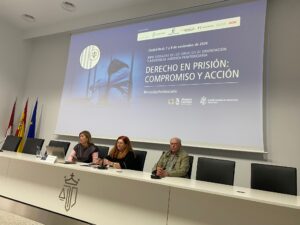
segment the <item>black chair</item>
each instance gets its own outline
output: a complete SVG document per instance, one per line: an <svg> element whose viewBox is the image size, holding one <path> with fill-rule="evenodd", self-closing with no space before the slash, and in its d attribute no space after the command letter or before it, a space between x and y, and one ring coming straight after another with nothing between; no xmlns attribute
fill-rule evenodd
<svg viewBox="0 0 300 225"><path fill-rule="evenodd" d="M134 170L141 171L143 171L144 167L145 159L146 159L147 151L133 150L135 157L135 162L136 164Z"/></svg>
<svg viewBox="0 0 300 225"><path fill-rule="evenodd" d="M196 178L198 180L200 180L210 182L225 184L229 185L233 185L234 181L235 165L235 161L224 160L208 158L200 157L198 159Z"/></svg>
<svg viewBox="0 0 300 225"><path fill-rule="evenodd" d="M13 151L16 152L18 148L22 138L20 137L15 136L11 135L7 136L3 145L2 146L1 150Z"/></svg>
<svg viewBox="0 0 300 225"><path fill-rule="evenodd" d="M98 146L100 145L96 146L98 149L98 157L100 158L104 158L108 155L109 147L107 146Z"/></svg>
<svg viewBox="0 0 300 225"><path fill-rule="evenodd" d="M23 153L30 154L36 154L36 151L38 147L41 151L44 141L44 139L32 138L27 138L27 139L24 145L23 152Z"/></svg>
<svg viewBox="0 0 300 225"><path fill-rule="evenodd" d="M262 164L252 163L251 166L251 188L256 189L275 192L286 194L297 195L297 172L296 168L279 166Z"/></svg>
<svg viewBox="0 0 300 225"><path fill-rule="evenodd" d="M187 178L190 179L191 178L192 168L194 157L189 155L189 166L190 166L188 171L187 174Z"/></svg>
<svg viewBox="0 0 300 225"><path fill-rule="evenodd" d="M58 141L54 140L50 140L49 144L47 145L54 147L63 147L64 149L65 155L67 154L70 144L70 142Z"/></svg>

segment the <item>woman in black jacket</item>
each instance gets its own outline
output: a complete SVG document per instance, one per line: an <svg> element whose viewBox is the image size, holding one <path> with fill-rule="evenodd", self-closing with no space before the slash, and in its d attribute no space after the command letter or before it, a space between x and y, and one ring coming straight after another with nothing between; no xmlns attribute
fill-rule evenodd
<svg viewBox="0 0 300 225"><path fill-rule="evenodd" d="M104 165L108 165L117 169L134 169L135 167L135 157L133 152L131 143L128 137L124 136L121 136L117 138L117 139L114 146L109 152L108 156L105 157L104 161Z"/></svg>

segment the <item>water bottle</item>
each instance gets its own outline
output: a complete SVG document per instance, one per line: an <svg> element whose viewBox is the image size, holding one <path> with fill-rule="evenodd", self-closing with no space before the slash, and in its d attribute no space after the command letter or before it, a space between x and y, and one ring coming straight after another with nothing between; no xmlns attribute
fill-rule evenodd
<svg viewBox="0 0 300 225"><path fill-rule="evenodd" d="M41 150L40 146L36 146L36 156L37 158L41 158Z"/></svg>

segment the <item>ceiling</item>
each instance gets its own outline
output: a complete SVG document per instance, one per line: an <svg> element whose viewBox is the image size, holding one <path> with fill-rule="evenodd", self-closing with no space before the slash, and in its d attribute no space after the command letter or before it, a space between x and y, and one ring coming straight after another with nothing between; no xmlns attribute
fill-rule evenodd
<svg viewBox="0 0 300 225"><path fill-rule="evenodd" d="M69 31L79 30L86 27L90 27L111 22L124 20L130 18L138 17L185 8L225 1L228 0L66 0L76 5L76 10L73 12L69 12L62 9L61 5L64 0L0 0L0 19L3 20L17 28L23 32L23 38L31 38ZM27 22L22 17L23 14L28 14L34 16L36 20L35 22Z"/></svg>
<svg viewBox="0 0 300 225"><path fill-rule="evenodd" d="M61 22L72 19L106 11L113 10L124 7L129 7L133 5L145 3L152 0L67 0L76 5L76 10L73 12L69 12L62 9L61 4L63 0L0 0L0 17L10 23L19 28L23 30L52 25ZM36 18L36 22L28 22L22 19L22 14L30 14Z"/></svg>

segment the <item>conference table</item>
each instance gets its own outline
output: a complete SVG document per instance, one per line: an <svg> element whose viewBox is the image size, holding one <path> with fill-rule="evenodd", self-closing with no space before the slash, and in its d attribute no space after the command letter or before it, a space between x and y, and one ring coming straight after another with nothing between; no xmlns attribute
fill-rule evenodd
<svg viewBox="0 0 300 225"><path fill-rule="evenodd" d="M300 196L295 196L263 191L242 187L217 184L189 179L168 177L160 179L150 179L150 173L130 170L112 169L104 170L90 167L85 164L79 164L48 163L32 155L5 151L0 153L0 195L27 204L94 224L114 224L171 225L295 225L300 225Z"/></svg>

